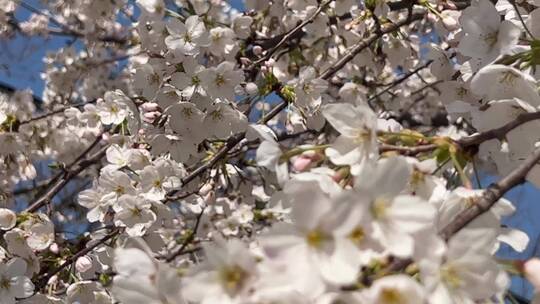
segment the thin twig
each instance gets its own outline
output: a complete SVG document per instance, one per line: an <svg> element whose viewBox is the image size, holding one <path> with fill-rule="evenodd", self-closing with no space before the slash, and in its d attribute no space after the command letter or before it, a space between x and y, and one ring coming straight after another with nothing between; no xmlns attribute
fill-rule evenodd
<svg viewBox="0 0 540 304"><path fill-rule="evenodd" d="M530 113L525 113L521 114L515 119L498 128L493 129L459 139L457 143L463 147L467 147L480 144L481 143L493 139L503 139L507 133L519 126L528 122L535 120L540 119L540 112L534 112Z"/></svg>
<svg viewBox="0 0 540 304"><path fill-rule="evenodd" d="M190 233L188 237L185 239L180 248L165 258L166 262L170 262L174 260L177 256L184 254L184 249L194 240L203 215L206 207L203 207L201 211L197 216L194 228L193 229Z"/></svg>
<svg viewBox="0 0 540 304"><path fill-rule="evenodd" d="M423 19L425 15L425 11L424 13L417 13L413 15L409 18L403 19L388 27L382 29L380 32L372 34L349 49L345 55L322 73L321 72L320 78L324 79L328 79L332 77L336 72L340 70L349 62L359 53L368 47L377 40L384 35L395 31L399 29L403 26L407 25L415 21Z"/></svg>
<svg viewBox="0 0 540 304"><path fill-rule="evenodd" d="M398 146L386 144L380 144L379 147L379 151L382 153L392 151L400 152L399 153L404 155L411 156L421 153L430 152L434 150L438 147L436 144L432 144L422 145L412 147L404 146Z"/></svg>
<svg viewBox="0 0 540 304"><path fill-rule="evenodd" d="M315 12L309 17L305 20L299 24L283 36L279 42L273 47L267 51L265 55L251 64L246 70L253 70L257 66L261 64L270 59L275 52L279 49L287 42L298 33L307 25L313 22L316 17L321 13L323 9L327 7L333 0L328 0L323 3L319 5Z"/></svg>
<svg viewBox="0 0 540 304"><path fill-rule="evenodd" d="M518 7L515 1L516 0L508 0L515 10L517 15L520 21L528 35L534 40L535 38L534 36L529 29L526 24L522 17Z"/></svg>
<svg viewBox="0 0 540 304"><path fill-rule="evenodd" d="M102 136L99 136L85 151L78 156L76 160L66 167L62 173L57 178L53 178L53 183L46 193L33 201L25 210L25 212L35 212L53 199L55 195L59 192L74 178L87 168L100 160L105 155L108 145L103 147L97 152L91 156L85 159L83 159L90 150L100 142Z"/></svg>
<svg viewBox="0 0 540 304"><path fill-rule="evenodd" d="M65 268L73 263L80 257L85 255L106 242L116 236L120 233L120 229L114 230L104 237L91 245L83 249L70 257L59 266L46 274L45 276L36 283L36 291L46 286L51 277L57 274Z"/></svg>
<svg viewBox="0 0 540 304"><path fill-rule="evenodd" d="M63 113L66 110L75 107L81 107L87 104L94 103L96 102L96 100L93 100L89 101L65 106L56 110L51 111L31 118L30 119L19 122L19 125L22 125L37 121L54 115Z"/></svg>

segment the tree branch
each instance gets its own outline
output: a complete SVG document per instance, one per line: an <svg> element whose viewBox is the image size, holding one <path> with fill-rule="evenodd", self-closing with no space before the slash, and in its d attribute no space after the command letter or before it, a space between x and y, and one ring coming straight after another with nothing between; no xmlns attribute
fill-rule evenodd
<svg viewBox="0 0 540 304"><path fill-rule="evenodd" d="M121 229L115 229L107 235L93 244L79 251L75 254L70 257L59 266L46 274L45 276L36 283L35 291L36 291L46 286L51 277L57 274L65 268L75 262L80 257L85 255L106 242L119 234Z"/></svg>
<svg viewBox="0 0 540 304"><path fill-rule="evenodd" d="M252 63L246 70L253 70L257 66L261 64L270 59L275 52L288 41L294 37L307 25L313 22L316 17L321 13L323 9L327 7L333 0L328 0L323 3L321 3L313 14L305 20L299 24L283 36L277 44L269 50L267 52L264 56Z"/></svg>
<svg viewBox="0 0 540 304"><path fill-rule="evenodd" d="M438 146L434 144L429 144L411 147L407 146L400 146L385 144L379 144L379 150L381 153L393 151L399 152L401 154L409 156L413 156L417 154L426 152L430 152L436 149Z"/></svg>
<svg viewBox="0 0 540 304"><path fill-rule="evenodd" d="M166 262L170 262L174 260L177 257L183 254L186 247L194 240L203 215L205 210L204 206L201 211L197 216L194 228L193 229L190 233L188 237L185 239L180 248L165 258Z"/></svg>
<svg viewBox="0 0 540 304"><path fill-rule="evenodd" d="M493 139L497 139L501 140L505 137L507 133L521 125L534 120L540 119L540 112L534 112L532 113L526 113L520 114L517 118L510 122L498 128L490 130L469 136L458 140L458 143L463 147L467 147L480 144L481 143Z"/></svg>
<svg viewBox="0 0 540 304"><path fill-rule="evenodd" d="M390 26L386 28L383 28L380 32L372 34L358 43L351 47L343 57L322 73L321 72L320 78L324 79L328 79L332 77L336 72L340 70L358 54L377 40L384 35L395 31L399 29L403 26L408 25L415 21L423 19L426 12L413 14L410 18L405 18Z"/></svg>
<svg viewBox="0 0 540 304"><path fill-rule="evenodd" d="M102 140L102 133L100 133L93 143L82 152L72 163L65 167L63 172L60 173L51 180L52 185L46 193L32 202L23 212L35 212L53 199L56 194L65 186L68 184L71 179L79 175L83 171L91 165L97 162L105 155L108 145L103 147L97 152L91 156L85 159L82 159Z"/></svg>
<svg viewBox="0 0 540 304"><path fill-rule="evenodd" d="M490 185L485 191L481 198L477 201L469 208L460 213L445 227L438 233L443 239L447 241L456 233L476 218L488 210L509 190L525 181L527 175L534 166L537 165L540 160L540 148L537 149L528 157L515 169L508 175L500 180L496 183Z"/></svg>

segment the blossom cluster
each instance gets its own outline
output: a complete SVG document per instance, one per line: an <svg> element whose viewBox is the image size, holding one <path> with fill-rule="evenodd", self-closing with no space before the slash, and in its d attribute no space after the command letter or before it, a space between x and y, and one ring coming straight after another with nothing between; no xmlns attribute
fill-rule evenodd
<svg viewBox="0 0 540 304"><path fill-rule="evenodd" d="M527 264L494 258L501 245L522 253L529 244L528 234L500 223L518 208L501 196L524 179L540 187L539 119L540 97L537 86L540 41L540 5L539 1L489 0L458 1L244 0L242 10L222 0L47 1L38 9L23 1L0 0L0 36L7 41L29 37L71 36L85 47L70 44L43 57L45 90L40 98L25 90L0 94L0 303L158 303L247 304L428 303L432 304L503 303L514 296L508 291L511 272L537 281L534 260ZM477 171L503 176L500 182L483 189ZM26 21L16 19L18 9L32 12Z"/></svg>

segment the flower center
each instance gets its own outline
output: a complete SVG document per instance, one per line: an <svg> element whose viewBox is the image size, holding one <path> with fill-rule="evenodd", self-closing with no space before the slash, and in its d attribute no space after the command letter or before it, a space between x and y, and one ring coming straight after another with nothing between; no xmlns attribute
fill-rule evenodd
<svg viewBox="0 0 540 304"><path fill-rule="evenodd" d="M358 131L355 138L354 137L354 142L357 144L361 144L365 142L367 142L371 140L371 132L369 132L369 129L365 128L358 130Z"/></svg>
<svg viewBox="0 0 540 304"><path fill-rule="evenodd" d="M191 108L184 108L183 110L182 108L182 113L186 118L190 118L192 116L193 112Z"/></svg>
<svg viewBox="0 0 540 304"><path fill-rule="evenodd" d="M380 298L381 302L379 303L388 304L399 304L405 302L405 300L398 290L394 288L383 288L381 292Z"/></svg>
<svg viewBox="0 0 540 304"><path fill-rule="evenodd" d="M484 36L483 39L490 47L493 47L497 42L498 32L493 32Z"/></svg>
<svg viewBox="0 0 540 304"><path fill-rule="evenodd" d="M311 230L306 236L306 240L309 246L310 246L314 248L320 248L325 240L328 238L322 231L318 230Z"/></svg>
<svg viewBox="0 0 540 304"><path fill-rule="evenodd" d="M382 198L376 198L373 202L371 206L371 211L373 215L376 219L381 219L385 217L388 209L389 200Z"/></svg>
<svg viewBox="0 0 540 304"><path fill-rule="evenodd" d="M226 81L225 82L225 77L223 75L219 74L216 77L215 82L218 87L224 85Z"/></svg>
<svg viewBox="0 0 540 304"><path fill-rule="evenodd" d="M462 282L461 278L459 276L459 270L454 266L446 264L447 265L442 266L440 270L440 274L443 281L449 286L453 288L456 288L461 286Z"/></svg>
<svg viewBox="0 0 540 304"><path fill-rule="evenodd" d="M236 265L232 266L228 266L221 269L219 273L219 278L224 288L228 294L236 294L242 287L249 274L240 267Z"/></svg>
<svg viewBox="0 0 540 304"><path fill-rule="evenodd" d="M361 244L365 237L365 232L362 227L359 226L357 227L349 233L348 237L354 244L359 245Z"/></svg>
<svg viewBox="0 0 540 304"><path fill-rule="evenodd" d="M0 288L2 289L9 290L11 286L11 283L9 279L5 277L2 277L0 280Z"/></svg>
<svg viewBox="0 0 540 304"><path fill-rule="evenodd" d="M520 76L511 71L507 71L501 74L503 75L499 78L499 83L509 85L507 86L512 86L515 84L515 80Z"/></svg>

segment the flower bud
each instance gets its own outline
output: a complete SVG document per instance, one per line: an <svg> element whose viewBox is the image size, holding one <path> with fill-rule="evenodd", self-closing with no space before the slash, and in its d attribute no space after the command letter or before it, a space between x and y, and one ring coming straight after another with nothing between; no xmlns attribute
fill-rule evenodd
<svg viewBox="0 0 540 304"><path fill-rule="evenodd" d="M52 243L49 247L49 249L52 253L57 254L60 252L60 249L57 243Z"/></svg>
<svg viewBox="0 0 540 304"><path fill-rule="evenodd" d="M248 95L253 96L257 94L258 92L258 88L256 84L252 82L250 82L245 85L245 90L247 94Z"/></svg>
<svg viewBox="0 0 540 304"><path fill-rule="evenodd" d="M3 230L8 230L12 228L16 225L16 214L12 211L8 209L4 208L0 208L0 229Z"/></svg>
<svg viewBox="0 0 540 304"><path fill-rule="evenodd" d="M293 167L296 171L301 172L303 172L309 169L313 161L312 160L309 156L303 155L301 155L295 159L293 163Z"/></svg>
<svg viewBox="0 0 540 304"><path fill-rule="evenodd" d="M82 256L77 259L75 265L77 271L83 273L89 270L92 266L92 262L91 258L85 255L86 256Z"/></svg>
<svg viewBox="0 0 540 304"><path fill-rule="evenodd" d="M162 114L159 112L156 111L152 112L148 112L143 115L143 120L148 123L153 123L157 117L158 117Z"/></svg>
<svg viewBox="0 0 540 304"><path fill-rule="evenodd" d="M151 112L158 111L159 107L158 103L148 102L141 105L142 109L146 112Z"/></svg>
<svg viewBox="0 0 540 304"><path fill-rule="evenodd" d="M274 66L276 62L275 59L271 58L265 62L265 66L269 67L273 67Z"/></svg>
<svg viewBox="0 0 540 304"><path fill-rule="evenodd" d="M261 56L263 52L263 48L261 46L257 45L256 44L253 48L253 53L257 56Z"/></svg>

